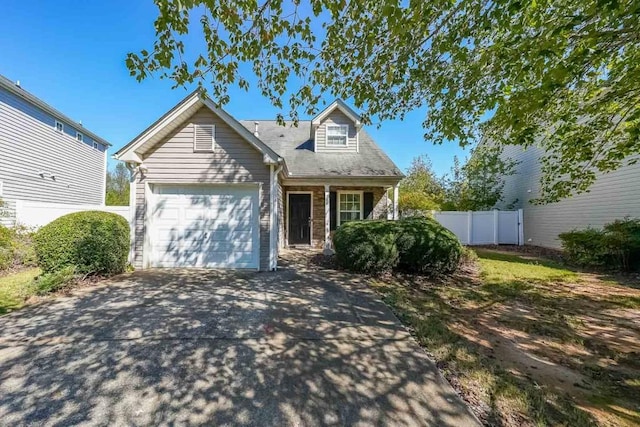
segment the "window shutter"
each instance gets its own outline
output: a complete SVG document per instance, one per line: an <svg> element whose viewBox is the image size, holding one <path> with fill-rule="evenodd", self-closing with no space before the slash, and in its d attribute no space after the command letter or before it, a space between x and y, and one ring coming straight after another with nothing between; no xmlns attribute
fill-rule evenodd
<svg viewBox="0 0 640 427"><path fill-rule="evenodd" d="M364 209L363 215L364 219L373 219L373 193L371 192L364 192L363 195L363 211Z"/></svg>
<svg viewBox="0 0 640 427"><path fill-rule="evenodd" d="M215 125L208 125L194 124L194 152L210 152L214 151L215 135Z"/></svg>
<svg viewBox="0 0 640 427"><path fill-rule="evenodd" d="M330 230L332 231L336 229L337 221L337 193L335 192L330 192Z"/></svg>

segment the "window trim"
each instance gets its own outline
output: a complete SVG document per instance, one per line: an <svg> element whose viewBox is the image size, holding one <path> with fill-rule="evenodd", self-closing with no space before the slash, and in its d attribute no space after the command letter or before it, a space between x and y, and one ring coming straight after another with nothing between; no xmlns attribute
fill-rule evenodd
<svg viewBox="0 0 640 427"><path fill-rule="evenodd" d="M54 129L55 131L60 133L64 133L64 123L60 121L56 120L55 119L54 125ZM60 125L60 129L58 129L58 125Z"/></svg>
<svg viewBox="0 0 640 427"><path fill-rule="evenodd" d="M336 227L338 227L342 224L340 213L341 215L340 201L341 195L345 194L356 194L360 196L360 203L359 201L360 209L360 220L363 220L364 208L364 190L347 190L343 191L337 191L336 198Z"/></svg>
<svg viewBox="0 0 640 427"><path fill-rule="evenodd" d="M79 142L84 142L84 135L80 132L76 131L76 137L75 139Z"/></svg>
<svg viewBox="0 0 640 427"><path fill-rule="evenodd" d="M205 152L210 153L215 152L216 140L215 135L215 131L216 127L215 124L201 124L193 123L193 152ZM197 127L210 127L212 132L212 136L211 147L210 149L198 149L196 145L196 141Z"/></svg>
<svg viewBox="0 0 640 427"><path fill-rule="evenodd" d="M326 123L326 145L334 147L348 147L349 131L349 124L344 124ZM330 127L340 127L343 131L344 135L330 135L334 137L337 136L344 137L344 144L340 143L331 143L329 139L330 133Z"/></svg>

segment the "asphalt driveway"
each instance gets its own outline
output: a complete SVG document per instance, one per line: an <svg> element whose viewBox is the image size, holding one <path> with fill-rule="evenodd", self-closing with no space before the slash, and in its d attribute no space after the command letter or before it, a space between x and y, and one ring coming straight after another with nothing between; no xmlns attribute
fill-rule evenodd
<svg viewBox="0 0 640 427"><path fill-rule="evenodd" d="M285 259L286 268L274 273L230 272L195 270L149 270L121 276L101 285L76 292L73 296L25 309L0 318L0 425L149 425L168 424L191 425L408 425L469 426L477 423L452 389L437 373L436 368L384 304L356 276L310 267Z"/></svg>

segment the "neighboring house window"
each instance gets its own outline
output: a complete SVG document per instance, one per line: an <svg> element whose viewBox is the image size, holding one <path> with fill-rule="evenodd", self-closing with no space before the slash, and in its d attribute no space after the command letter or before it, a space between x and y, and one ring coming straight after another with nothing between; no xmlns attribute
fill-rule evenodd
<svg viewBox="0 0 640 427"><path fill-rule="evenodd" d="M338 225L340 225L350 221L362 219L363 203L362 192L340 192L338 195Z"/></svg>
<svg viewBox="0 0 640 427"><path fill-rule="evenodd" d="M327 125L327 145L338 146L347 146L348 125Z"/></svg>
<svg viewBox="0 0 640 427"><path fill-rule="evenodd" d="M60 121L55 121L55 130L62 133L64 131L64 127L63 123L59 122Z"/></svg>
<svg viewBox="0 0 640 427"><path fill-rule="evenodd" d="M97 142L93 142L93 148L95 149L99 149L99 146Z"/></svg>
<svg viewBox="0 0 640 427"><path fill-rule="evenodd" d="M76 139L81 142L83 141L83 134L79 132L76 132Z"/></svg>
<svg viewBox="0 0 640 427"><path fill-rule="evenodd" d="M194 124L194 138L193 142L194 146L194 152L213 152L215 145L215 125L208 125Z"/></svg>

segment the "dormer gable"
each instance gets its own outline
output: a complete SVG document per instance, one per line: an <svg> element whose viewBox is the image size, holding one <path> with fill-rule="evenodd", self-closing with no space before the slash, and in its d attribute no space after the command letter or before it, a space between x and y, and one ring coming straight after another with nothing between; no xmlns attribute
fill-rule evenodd
<svg viewBox="0 0 640 427"><path fill-rule="evenodd" d="M359 132L362 126L361 120L360 116L341 100L338 99L312 119L311 133L311 137L314 141L314 152L321 152L355 153L359 152Z"/></svg>

